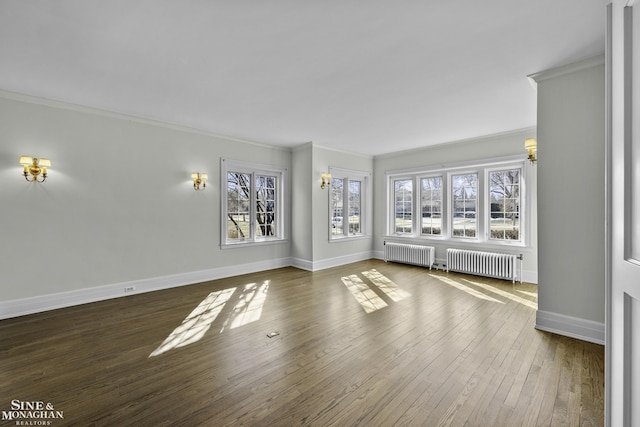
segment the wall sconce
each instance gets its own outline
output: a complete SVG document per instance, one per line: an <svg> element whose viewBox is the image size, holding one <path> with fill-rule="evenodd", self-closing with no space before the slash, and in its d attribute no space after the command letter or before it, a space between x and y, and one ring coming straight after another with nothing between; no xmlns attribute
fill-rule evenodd
<svg viewBox="0 0 640 427"><path fill-rule="evenodd" d="M39 159L35 157L25 156L20 156L19 163L24 166L23 175L28 182L44 182L47 177L47 168L51 166L50 160L45 158L41 158ZM42 178L40 181L37 177L42 173ZM28 175L31 174L32 178L30 180Z"/></svg>
<svg viewBox="0 0 640 427"><path fill-rule="evenodd" d="M537 142L535 138L527 138L525 141L524 145L526 150L528 150L528 158L532 165L536 163L537 159L536 156L537 146Z"/></svg>
<svg viewBox="0 0 640 427"><path fill-rule="evenodd" d="M323 189L328 185L330 185L331 175L330 173L323 172L322 174L322 178L321 189Z"/></svg>
<svg viewBox="0 0 640 427"><path fill-rule="evenodd" d="M196 172L198 173L192 173L191 177L193 180L193 184L194 190L198 191L199 190L204 190L206 187L206 180L208 179L208 175L206 173L202 173Z"/></svg>

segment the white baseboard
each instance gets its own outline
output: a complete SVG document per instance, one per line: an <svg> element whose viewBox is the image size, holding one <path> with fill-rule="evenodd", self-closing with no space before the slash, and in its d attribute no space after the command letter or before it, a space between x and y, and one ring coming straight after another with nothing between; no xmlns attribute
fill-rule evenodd
<svg viewBox="0 0 640 427"><path fill-rule="evenodd" d="M316 271L339 266L369 259L376 258L373 252L368 251L359 253L316 261L311 261L298 258L292 258L291 266L310 271Z"/></svg>
<svg viewBox="0 0 640 427"><path fill-rule="evenodd" d="M290 266L310 271L316 271L348 264L373 258L378 259L384 259L384 251L370 251L317 261L311 261L298 258L284 258L231 266L132 281L32 297L4 301L0 301L0 320L25 315L125 296L188 285L201 282L235 276L239 274L252 273ZM125 293L124 289L132 287L133 291Z"/></svg>
<svg viewBox="0 0 640 427"><path fill-rule="evenodd" d="M311 261L299 258L291 258L291 266L301 269L309 271L313 271L313 262Z"/></svg>
<svg viewBox="0 0 640 427"><path fill-rule="evenodd" d="M316 261L313 262L313 270L311 271L316 271L339 266L365 260L371 259L372 255L371 251L364 252L343 256Z"/></svg>
<svg viewBox="0 0 640 427"><path fill-rule="evenodd" d="M78 305L109 299L187 285L239 275L239 270L243 274L264 271L292 265L290 257L278 259L211 269L172 275L138 280L133 281L71 291L5 301L0 301L0 320L25 315ZM125 288L135 289L125 293Z"/></svg>
<svg viewBox="0 0 640 427"><path fill-rule="evenodd" d="M605 339L605 327L604 323L597 322L546 311L538 310L536 314L536 329L574 338L598 344L604 345Z"/></svg>

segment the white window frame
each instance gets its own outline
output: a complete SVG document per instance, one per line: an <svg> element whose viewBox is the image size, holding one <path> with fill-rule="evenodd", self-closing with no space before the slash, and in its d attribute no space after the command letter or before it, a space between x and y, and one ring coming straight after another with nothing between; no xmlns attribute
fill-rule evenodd
<svg viewBox="0 0 640 427"><path fill-rule="evenodd" d="M389 186L389 203L391 212L389 225L393 235L398 236L413 236L415 233L416 223L415 219L416 215L417 206L415 193L416 193L416 186L419 181L417 177L409 175L401 175L391 178ZM412 230L409 232L399 232L396 230L395 187L395 181L412 181L412 207L411 211L412 223Z"/></svg>
<svg viewBox="0 0 640 427"><path fill-rule="evenodd" d="M446 235L447 226L448 222L444 216L447 211L446 206L447 196L445 192L448 187L446 181L446 176L442 174L431 174L427 175L421 175L417 177L417 184L419 185L418 196L420 197L418 209L419 215L419 220L420 224L418 226L419 233L421 237L437 238L441 238ZM440 188L441 196L440 202L441 208L441 219L440 234L422 234L423 223L422 218L423 218L422 205L422 180L427 179L432 179L435 178L441 178L441 190Z"/></svg>
<svg viewBox="0 0 640 427"><path fill-rule="evenodd" d="M485 210L486 214L485 223L486 235L489 242L502 244L505 242L517 242L523 240L523 231L524 227L523 220L523 211L528 220L528 215L525 210L526 202L523 191L524 185L525 168L524 165L503 165L496 167L489 167L485 169L486 195ZM519 193L520 210L519 214L520 218L519 229L519 240L497 239L491 237L491 198L490 193L491 189L490 172L505 171L507 170L519 170Z"/></svg>
<svg viewBox="0 0 640 427"><path fill-rule="evenodd" d="M473 241L478 241L483 232L482 225L483 212L479 209L483 204L483 174L480 168L475 167L473 168L447 171L446 176L448 184L448 197L447 210L448 230L449 232L448 237L452 240L458 240L462 242ZM453 188L453 177L463 175L471 175L473 174L477 175L476 198L475 222L476 224L476 235L471 237L463 236L454 236L454 211Z"/></svg>
<svg viewBox="0 0 640 427"><path fill-rule="evenodd" d="M221 158L221 241L221 248L241 247L287 242L288 220L286 198L288 183L288 168L242 161ZM242 239L229 239L228 234L228 224L227 220L228 212L228 197L227 192L228 186L227 175L232 172L249 174L252 188L250 193L249 212L250 220L249 224L250 230L249 236ZM272 236L257 236L256 223L256 204L255 179L256 175L268 175L276 177L276 190L275 195L276 211L275 226L276 234Z"/></svg>
<svg viewBox="0 0 640 427"><path fill-rule="evenodd" d="M343 234L333 234L333 224L332 185L330 185L328 195L329 221L328 225L329 235L329 241L334 242L365 238L370 238L372 225L371 222L371 213L372 209L371 202L371 173L367 172L334 167L329 167L329 172L331 175L331 184L336 180L346 180L347 185L343 185L343 209L342 222ZM348 181L361 181L360 192L360 223L359 232L350 234L348 222L349 214L349 190Z"/></svg>
<svg viewBox="0 0 640 427"><path fill-rule="evenodd" d="M440 166L391 171L386 173L387 191L387 224L386 237L399 239L414 240L437 243L451 243L463 246L476 246L500 248L511 247L525 248L530 246L530 233L531 213L529 208L532 195L527 190L527 183L531 178L532 174L531 169L521 155L474 162L466 162ZM490 238L491 209L489 176L490 172L511 169L520 169L520 207L519 240L503 240ZM453 236L453 215L452 176L477 173L478 184L476 206L476 237ZM441 176L443 181L442 196L442 230L441 235L430 235L422 234L421 178ZM396 233L395 228L395 180L413 180L413 192L412 231L408 233Z"/></svg>

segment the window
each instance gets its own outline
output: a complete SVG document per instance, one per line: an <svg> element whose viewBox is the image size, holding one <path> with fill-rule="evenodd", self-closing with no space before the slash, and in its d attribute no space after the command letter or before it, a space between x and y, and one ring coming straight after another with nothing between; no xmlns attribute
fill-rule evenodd
<svg viewBox="0 0 640 427"><path fill-rule="evenodd" d="M344 198L344 180L332 177L331 186L332 207L331 218L332 225L331 234L334 236L344 236L344 222L343 224L344 212L343 204Z"/></svg>
<svg viewBox="0 0 640 427"><path fill-rule="evenodd" d="M442 234L442 176L421 178L421 188L420 192L421 202L421 222L422 220L421 234L429 236L437 236Z"/></svg>
<svg viewBox="0 0 640 427"><path fill-rule="evenodd" d="M222 204L222 246L229 245L278 241L286 239L283 232L284 217L282 208L283 204L286 170L267 166L222 159L222 193L226 200Z"/></svg>
<svg viewBox="0 0 640 427"><path fill-rule="evenodd" d="M453 207L451 213L453 228L453 236L460 237L476 237L477 229L477 220L476 216L477 204L477 185L478 183L477 174L473 173L458 175L452 175L451 182Z"/></svg>
<svg viewBox="0 0 640 427"><path fill-rule="evenodd" d="M361 181L357 180L348 180L348 192L349 214L348 216L349 234L359 234L361 230Z"/></svg>
<svg viewBox="0 0 640 427"><path fill-rule="evenodd" d="M413 180L409 179L399 179L394 182L395 212L394 218L395 224L394 228L396 233L401 234L412 233L413 227L413 222L412 218L413 212Z"/></svg>
<svg viewBox="0 0 640 427"><path fill-rule="evenodd" d="M361 237L368 234L366 231L367 209L366 198L369 181L369 173L335 168L330 168L331 177L330 194L330 239L332 240L353 237Z"/></svg>
<svg viewBox="0 0 640 427"><path fill-rule="evenodd" d="M388 235L407 238L447 240L470 244L523 246L527 245L525 229L526 222L524 182L525 162L514 157L475 165L467 164L445 168L388 172Z"/></svg>
<svg viewBox="0 0 640 427"><path fill-rule="evenodd" d="M512 169L508 170L489 171L490 211L490 238L497 240L520 240L520 169Z"/></svg>

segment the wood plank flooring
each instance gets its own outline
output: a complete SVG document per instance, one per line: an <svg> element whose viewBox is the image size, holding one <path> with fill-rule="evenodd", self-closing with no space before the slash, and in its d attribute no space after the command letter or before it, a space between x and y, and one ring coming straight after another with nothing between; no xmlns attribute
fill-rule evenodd
<svg viewBox="0 0 640 427"><path fill-rule="evenodd" d="M371 260L311 273L290 267L0 321L0 411L11 411L11 400L44 401L63 413L64 419L50 420L52 426L414 426L603 426L604 386L604 347L534 329L538 287ZM16 425L16 420L4 420L0 425ZM280 334L269 339L270 331Z"/></svg>

